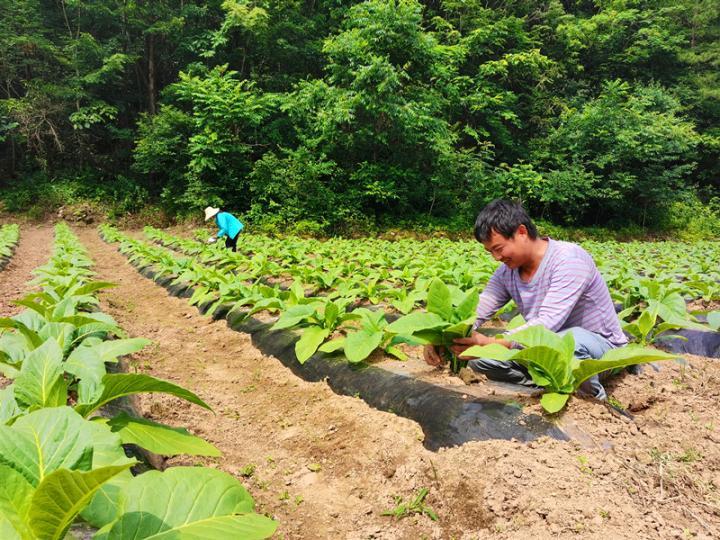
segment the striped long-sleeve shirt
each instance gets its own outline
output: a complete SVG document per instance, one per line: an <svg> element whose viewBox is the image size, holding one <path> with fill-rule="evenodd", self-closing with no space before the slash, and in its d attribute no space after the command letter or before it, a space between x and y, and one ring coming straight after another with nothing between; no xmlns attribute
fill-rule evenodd
<svg viewBox="0 0 720 540"><path fill-rule="evenodd" d="M577 244L549 239L549 244L538 269L529 282L524 282L520 277L518 269L511 269L503 264L495 271L479 298L475 328L490 318L511 299L515 301L520 312L526 320L526 324L506 334L512 334L529 326L541 325L555 332L572 327L580 327L603 336L615 346L625 345L628 341L621 328L607 287L590 255Z"/></svg>

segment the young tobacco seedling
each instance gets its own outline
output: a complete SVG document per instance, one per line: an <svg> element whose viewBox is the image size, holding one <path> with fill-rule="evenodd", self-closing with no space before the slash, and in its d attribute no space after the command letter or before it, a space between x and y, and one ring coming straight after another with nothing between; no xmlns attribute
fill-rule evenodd
<svg viewBox="0 0 720 540"><path fill-rule="evenodd" d="M408 358L397 346L398 344L412 342L410 339L387 332L388 323L385 318L385 314L382 310L374 311L365 308L358 308L352 312L359 317L357 321L361 326L355 331L349 331L346 337L337 338L322 345L318 350L329 353L342 349L350 363L357 363L367 358L376 348L382 348L386 353L404 361Z"/></svg>
<svg viewBox="0 0 720 540"><path fill-rule="evenodd" d="M689 315L685 313L683 317L679 316L676 312L668 310L663 304L651 300L648 306L635 321L623 324L623 330L633 336L641 346L645 346L653 343L663 334L671 330L675 330L683 328L692 328L706 331L705 327L691 320ZM688 338L676 335L662 336L665 337L672 337L685 340ZM627 314L628 310L626 310L619 315ZM658 316L663 321L658 322Z"/></svg>
<svg viewBox="0 0 720 540"><path fill-rule="evenodd" d="M674 359L676 356L654 349L634 344L610 350L600 359L578 359L574 357L575 343L573 335L568 333L561 337L541 326L533 326L512 335L512 340L522 345L523 349L509 349L499 344L471 347L464 352L465 356L505 361L515 361L526 367L535 384L546 389L541 399L541 404L548 413L559 412L566 404L570 395L576 391L582 383L594 375L616 368L622 368L635 364Z"/></svg>
<svg viewBox="0 0 720 540"><path fill-rule="evenodd" d="M408 339L414 339L418 343L442 346L450 361L451 372L457 373L461 366L461 362L449 349L455 338L467 336L475 319L475 312L478 300L478 294L476 289L472 289L466 292L456 288L451 289L440 279L436 278L429 285L427 296L427 312L415 312L404 316L387 326L386 331Z"/></svg>
<svg viewBox="0 0 720 540"><path fill-rule="evenodd" d="M351 299L340 299L332 300L320 297L307 304L299 304L291 307L282 313L280 317L271 329L275 330L291 328L297 326L302 326L302 335L295 346L296 357L301 364L307 361L318 349L323 342L344 322L360 318L360 315L352 313L346 311L347 306L351 303Z"/></svg>

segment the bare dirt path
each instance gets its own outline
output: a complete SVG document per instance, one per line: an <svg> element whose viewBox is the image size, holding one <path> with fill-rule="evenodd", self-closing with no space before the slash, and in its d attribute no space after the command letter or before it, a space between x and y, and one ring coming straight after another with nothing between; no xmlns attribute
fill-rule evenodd
<svg viewBox="0 0 720 540"><path fill-rule="evenodd" d="M145 416L189 429L213 442L224 454L222 458L204 462L235 475L248 487L262 511L280 520L277 538L405 539L550 538L716 538L720 525L720 433L717 413L720 402L720 362L690 357L688 368L666 363L661 371L618 379L611 390L619 401L637 410L635 423L614 416L602 405L573 398L570 405L572 421L596 440L589 444L543 440L526 444L510 441L476 442L434 453L424 450L420 428L411 421L372 409L359 399L335 395L324 383L307 383L253 347L248 336L201 316L194 308L138 274L114 248L101 241L93 229L76 230L94 260L99 278L116 282L119 286L102 295L102 305L131 335L151 338L155 344L131 359L131 368L180 383L195 391L215 409L215 415L164 396L143 397L139 403ZM437 523L421 513L398 521L381 513L396 506L395 495L407 501L423 487L431 490L425 501L439 516ZM200 460L175 458L171 464L191 464Z"/></svg>
<svg viewBox="0 0 720 540"><path fill-rule="evenodd" d="M26 224L21 226L19 243L12 258L8 264L0 273L0 317L11 316L19 312L22 308L12 303L26 294L29 290L28 281L32 279L31 270L47 262L51 252L54 235L52 226L43 225L32 225Z"/></svg>

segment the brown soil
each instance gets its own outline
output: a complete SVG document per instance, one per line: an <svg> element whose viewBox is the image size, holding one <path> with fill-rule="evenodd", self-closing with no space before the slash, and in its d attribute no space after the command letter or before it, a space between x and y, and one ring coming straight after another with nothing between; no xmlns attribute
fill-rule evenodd
<svg viewBox="0 0 720 540"><path fill-rule="evenodd" d="M12 303L26 294L31 289L27 282L33 278L31 271L35 268L46 263L50 255L54 235L52 227L44 225L39 226L26 224L21 226L19 243L12 258L4 269L0 273L0 317L7 317L18 313L22 308Z"/></svg>
<svg viewBox="0 0 720 540"><path fill-rule="evenodd" d="M693 312L693 311L706 312L716 311L720 310L720 300L715 300L708 302L703 301L705 300L693 300L687 304L688 311Z"/></svg>
<svg viewBox="0 0 720 540"><path fill-rule="evenodd" d="M249 336L230 330L223 322L213 322L137 273L113 247L103 243L93 229L77 231L96 263L98 277L116 282L118 287L102 294L102 305L131 335L152 338L155 344L130 359L130 368L177 382L195 391L213 407L215 414L166 396L141 397L141 410L152 419L187 428L213 442L225 454L218 460L174 458L170 464L203 462L233 474L247 486L262 510L280 521L277 538L405 539L548 538L708 538L720 536L720 425L717 414L720 399L720 362L710 359L686 356L687 366L666 362L659 373L647 367L643 375L618 378L609 389L616 400L635 411L634 423L613 413L603 404L573 398L561 422L587 435L570 443L544 439L527 444L511 441L475 442L433 453L422 447L422 433L415 422L372 409L359 399L335 395L325 383L309 383L297 378L275 358L264 356L252 346ZM418 513L400 521L381 513L396 506L394 495L409 500L423 487L431 490L425 502L439 515L438 522ZM523 399L521 405L527 413L541 413L537 400Z"/></svg>

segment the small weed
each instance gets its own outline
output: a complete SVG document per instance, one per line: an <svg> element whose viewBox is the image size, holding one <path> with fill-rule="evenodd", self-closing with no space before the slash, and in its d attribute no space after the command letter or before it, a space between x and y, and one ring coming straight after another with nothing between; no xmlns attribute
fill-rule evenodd
<svg viewBox="0 0 720 540"><path fill-rule="evenodd" d="M281 501L285 501L290 499L290 496L287 490L285 491L284 491L280 494L279 499Z"/></svg>
<svg viewBox="0 0 720 540"><path fill-rule="evenodd" d="M626 411L626 407L622 405L622 403L613 396L611 395L609 396L608 397L608 402L611 406L620 411Z"/></svg>
<svg viewBox="0 0 720 540"><path fill-rule="evenodd" d="M684 382L684 378L674 378L672 382L677 388L679 390L683 390L687 389L688 385Z"/></svg>
<svg viewBox="0 0 720 540"><path fill-rule="evenodd" d="M251 478L253 475L256 469L256 465L252 463L249 463L242 468L240 469L239 474L243 477L247 478Z"/></svg>
<svg viewBox="0 0 720 540"><path fill-rule="evenodd" d="M592 475L593 473L592 469L589 465L589 459L585 456L581 455L576 457L579 464L579 469L583 474L587 474Z"/></svg>
<svg viewBox="0 0 720 540"><path fill-rule="evenodd" d="M300 495L297 495L294 499L295 505L298 506L303 502L304 502L304 498Z"/></svg>
<svg viewBox="0 0 720 540"><path fill-rule="evenodd" d="M657 448L652 448L650 452L651 459L658 464L662 463L666 463L672 460L672 455L668 452L663 452Z"/></svg>
<svg viewBox="0 0 720 540"><path fill-rule="evenodd" d="M400 496L395 496L394 499L396 506L381 513L385 516L393 516L397 519L401 519L416 514L426 515L434 521L438 521L438 516L432 508L424 503L424 500L430 491L426 488L422 488L416 496L410 502L404 502Z"/></svg>
<svg viewBox="0 0 720 540"><path fill-rule="evenodd" d="M256 390L256 386L252 384L240 389L239 392L242 394L244 394L252 392Z"/></svg>
<svg viewBox="0 0 720 540"><path fill-rule="evenodd" d="M322 468L320 464L318 463L312 463L308 465L307 466L308 470L312 471L313 472L319 472L321 469Z"/></svg>
<svg viewBox="0 0 720 540"><path fill-rule="evenodd" d="M676 456L676 461L686 463L691 463L702 459L702 455L696 450L692 448L687 448L683 454Z"/></svg>

